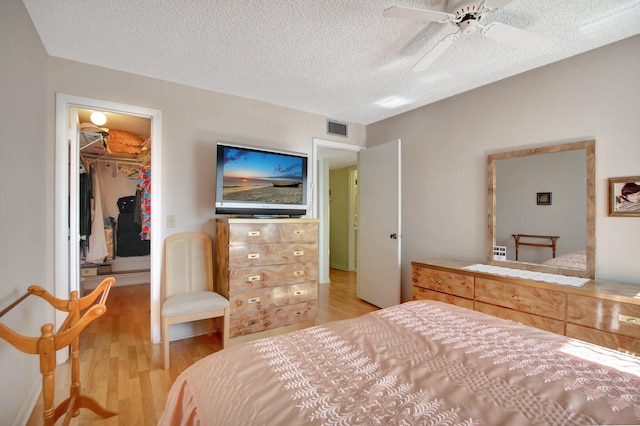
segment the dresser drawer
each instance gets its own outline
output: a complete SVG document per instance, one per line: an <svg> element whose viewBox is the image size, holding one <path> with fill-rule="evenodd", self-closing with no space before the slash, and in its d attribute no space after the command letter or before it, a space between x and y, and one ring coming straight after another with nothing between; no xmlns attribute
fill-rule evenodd
<svg viewBox="0 0 640 426"><path fill-rule="evenodd" d="M463 307L469 309L473 309L473 300L459 297L449 294L438 292L431 290L415 286L413 286L412 291L412 300L433 300L455 305Z"/></svg>
<svg viewBox="0 0 640 426"><path fill-rule="evenodd" d="M412 277L413 285L415 286L450 294L469 299L473 299L474 295L474 277L472 276L437 270L416 266L412 266Z"/></svg>
<svg viewBox="0 0 640 426"><path fill-rule="evenodd" d="M234 315L230 316L230 337L240 336L254 333L265 330L293 324L301 322L314 320L317 316L317 300L296 304L249 312L244 314Z"/></svg>
<svg viewBox="0 0 640 426"><path fill-rule="evenodd" d="M567 336L617 350L637 356L640 356L640 339L620 335L577 325L568 323L566 333Z"/></svg>
<svg viewBox="0 0 640 426"><path fill-rule="evenodd" d="M476 278L475 283L475 299L478 301L509 308L515 310L556 319L560 320L564 320L566 308L566 296L564 292L492 280L481 278Z"/></svg>
<svg viewBox="0 0 640 426"><path fill-rule="evenodd" d="M296 263L310 263L317 262L318 252L317 243L284 243L280 244L269 244L251 245L229 246L229 267L233 268L250 267L266 265L291 264Z"/></svg>
<svg viewBox="0 0 640 426"><path fill-rule="evenodd" d="M591 297L571 294L568 297L567 321L568 322L615 333L635 338L640 340L640 305L631 304L604 299L599 299Z"/></svg>
<svg viewBox="0 0 640 426"><path fill-rule="evenodd" d="M318 238L318 224L314 222L301 222L297 223L237 223L230 227L229 232L229 245L256 244L265 244L285 242L316 242Z"/></svg>
<svg viewBox="0 0 640 426"><path fill-rule="evenodd" d="M232 315L234 314L247 312L310 301L318 299L318 287L317 283L282 285L273 287L237 292L230 292L229 299Z"/></svg>
<svg viewBox="0 0 640 426"><path fill-rule="evenodd" d="M565 332L565 326L563 321L544 317L519 311L509 309L497 306L476 301L474 308L477 311L485 313L490 315L537 328L555 333L563 336Z"/></svg>
<svg viewBox="0 0 640 426"><path fill-rule="evenodd" d="M228 271L229 291L234 291L254 289L269 287L277 285L301 283L308 282L317 282L318 276L317 263L304 263L298 264L290 264L233 269Z"/></svg>

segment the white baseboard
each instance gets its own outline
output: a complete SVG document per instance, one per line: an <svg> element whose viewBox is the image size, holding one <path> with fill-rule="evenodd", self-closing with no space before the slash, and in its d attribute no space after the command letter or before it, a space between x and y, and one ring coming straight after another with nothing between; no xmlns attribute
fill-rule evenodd
<svg viewBox="0 0 640 426"><path fill-rule="evenodd" d="M339 265L330 263L330 268L336 269L338 270L345 271L349 272L349 268L343 265Z"/></svg>
<svg viewBox="0 0 640 426"><path fill-rule="evenodd" d="M113 260L108 262L111 266L112 272L116 272L138 270L150 269L150 254L145 256L118 257Z"/></svg>
<svg viewBox="0 0 640 426"><path fill-rule="evenodd" d="M104 275L100 275L87 277L83 277L81 285L83 292L94 290L106 277L112 276L116 279L114 286L115 287L144 284L150 284L150 270L143 270L145 271L125 272L115 273Z"/></svg>
<svg viewBox="0 0 640 426"><path fill-rule="evenodd" d="M38 374L37 378L34 382L26 397L24 398L23 403L17 415L12 424L17 425L26 425L37 403L41 393L42 387L42 376Z"/></svg>

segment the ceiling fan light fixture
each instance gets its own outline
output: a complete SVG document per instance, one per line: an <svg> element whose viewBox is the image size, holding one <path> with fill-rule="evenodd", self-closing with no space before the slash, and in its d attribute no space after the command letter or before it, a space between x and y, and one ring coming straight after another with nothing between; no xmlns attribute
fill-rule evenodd
<svg viewBox="0 0 640 426"><path fill-rule="evenodd" d="M475 19L469 19L461 22L460 22L459 26L461 30L464 35L469 35L475 33L478 28L479 24L477 20Z"/></svg>
<svg viewBox="0 0 640 426"><path fill-rule="evenodd" d="M107 118L105 114L99 111L95 111L91 113L90 117L90 121L97 126L101 126L105 124L107 122Z"/></svg>

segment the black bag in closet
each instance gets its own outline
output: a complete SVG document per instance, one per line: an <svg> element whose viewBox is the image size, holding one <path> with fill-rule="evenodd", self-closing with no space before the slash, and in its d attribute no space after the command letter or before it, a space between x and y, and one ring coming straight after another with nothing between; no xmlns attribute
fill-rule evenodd
<svg viewBox="0 0 640 426"><path fill-rule="evenodd" d="M117 203L120 212L117 223L117 256L124 257L149 255L150 251L150 240L141 240L141 228L140 219L136 220L136 214L139 218L141 212L135 212L135 196L121 197Z"/></svg>

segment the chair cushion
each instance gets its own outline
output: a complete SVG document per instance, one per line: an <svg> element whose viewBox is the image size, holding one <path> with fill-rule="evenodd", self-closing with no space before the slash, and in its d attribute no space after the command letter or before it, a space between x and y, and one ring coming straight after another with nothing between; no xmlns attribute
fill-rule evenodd
<svg viewBox="0 0 640 426"><path fill-rule="evenodd" d="M229 301L222 296L214 292L208 291L197 291L195 292L182 293L169 297L163 304L161 315L166 317L171 316L181 315L212 310L221 309L229 306Z"/></svg>

